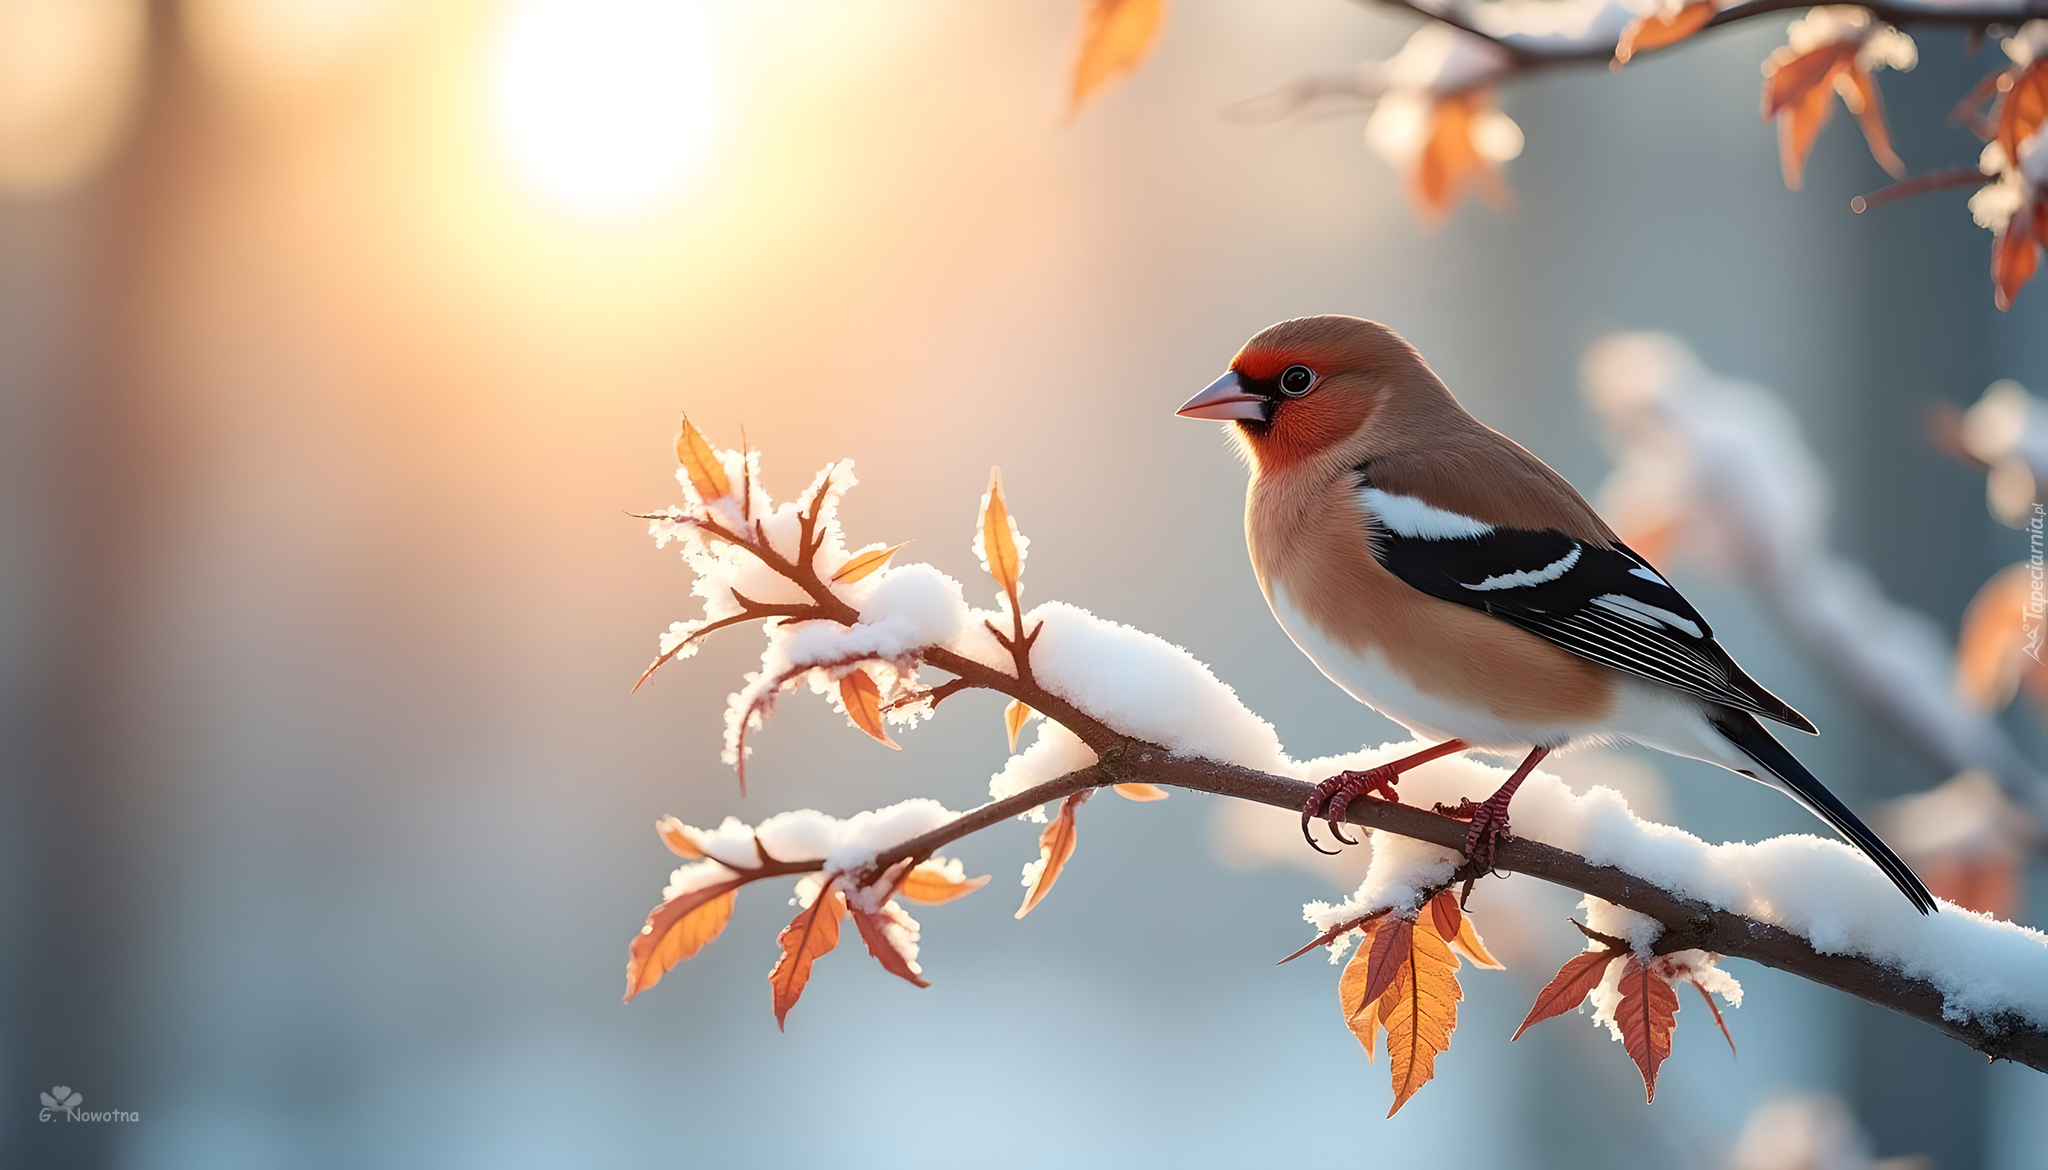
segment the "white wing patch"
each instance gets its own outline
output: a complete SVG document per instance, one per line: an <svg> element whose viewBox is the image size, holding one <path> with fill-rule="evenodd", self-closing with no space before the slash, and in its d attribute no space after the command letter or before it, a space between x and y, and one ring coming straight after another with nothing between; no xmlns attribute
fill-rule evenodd
<svg viewBox="0 0 2048 1170"><path fill-rule="evenodd" d="M1581 546L1575 545L1562 557L1541 569L1519 571L1490 576L1478 583L1464 585L1467 589L1481 591L1531 587L1558 579L1571 569L1581 557Z"/></svg>
<svg viewBox="0 0 2048 1170"><path fill-rule="evenodd" d="M1630 574L1662 586L1669 588L1669 583L1657 573L1646 566L1639 565L1628 570Z"/></svg>
<svg viewBox="0 0 2048 1170"><path fill-rule="evenodd" d="M1493 531L1493 526L1471 517L1436 507L1414 497L1392 494L1371 486L1360 489L1360 499L1385 528L1401 536L1424 539L1457 539L1483 536Z"/></svg>
<svg viewBox="0 0 2048 1170"><path fill-rule="evenodd" d="M1645 603L1635 598L1620 594L1606 594L1594 599L1594 604L1647 625L1660 625L1682 631L1695 638L1705 637L1698 624L1672 611Z"/></svg>

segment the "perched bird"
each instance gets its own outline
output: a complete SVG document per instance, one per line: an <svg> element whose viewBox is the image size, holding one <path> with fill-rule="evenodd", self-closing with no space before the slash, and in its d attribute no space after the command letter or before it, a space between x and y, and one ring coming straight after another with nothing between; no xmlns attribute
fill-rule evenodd
<svg viewBox="0 0 2048 1170"><path fill-rule="evenodd" d="M1439 745L1362 772L1343 772L1320 785L1303 813L1303 834L1320 814L1340 840L1349 801L1367 792L1392 797L1401 771L1467 748L1527 754L1496 794L1454 812L1472 819L1464 851L1487 866L1509 830L1508 806L1516 789L1547 753L1584 742L1626 740L1715 764L1784 790L1873 860L1924 914L1935 900L1912 870L1764 728L1759 716L1814 734L1808 719L1748 676L1716 641L1706 621L1654 567L1624 544L1571 485L1527 449L1468 415L1411 344L1383 324L1346 316L1316 316L1274 324L1243 346L1226 373L1178 409L1181 416L1231 422L1251 466L1245 523L1253 566L1276 619L1298 647L1347 693Z"/></svg>

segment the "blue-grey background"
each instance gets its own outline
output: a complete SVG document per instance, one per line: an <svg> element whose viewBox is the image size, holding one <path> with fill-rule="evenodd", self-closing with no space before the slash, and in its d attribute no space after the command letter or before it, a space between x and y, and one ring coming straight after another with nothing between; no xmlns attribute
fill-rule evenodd
<svg viewBox="0 0 2048 1170"><path fill-rule="evenodd" d="M1068 126L1061 100L1079 4L791 0L718 9L725 107L713 152L685 192L643 216L595 221L549 207L499 162L480 108L502 4L404 5L339 59L237 58L208 27L250 4L153 5L132 121L103 164L69 185L0 202L1 756L0 1161L19 1166L1276 1165L1717 1166L1756 1104L1792 1092L1842 1096L1881 1155L1928 1153L1942 1169L2038 1165L2044 1085L1863 1004L1745 964L1733 1062L1689 999L1655 1106L1606 1033L1571 1017L1505 1043L1536 987L1572 949L1568 896L1529 892L1512 970L1474 974L1440 1077L1391 1121L1385 1068L1366 1065L1337 1017L1331 967L1271 964L1305 937L1297 906L1338 886L1296 868L1237 871L1217 859L1207 798L1090 806L1076 863L1028 921L1009 918L1033 829L1001 826L961 849L990 890L923 914L930 990L914 992L850 950L827 959L781 1035L765 993L781 892L749 889L726 936L630 1007L618 1004L625 946L673 865L649 827L664 812L701 824L807 805L843 814L919 793L967 807L1002 760L996 700L968 696L886 753L802 695L763 734L744 801L717 758L724 700L759 648L736 631L626 699L661 627L692 612L684 569L621 513L671 502L669 437L683 408L725 443L745 425L781 494L847 455L865 478L845 508L855 540L890 540L966 579L975 499L995 463L1033 546L1028 586L1186 644L1308 756L1386 739L1394 730L1329 687L1274 628L1243 560L1240 470L1216 430L1170 416L1255 329L1302 312L1358 312L1408 333L1468 405L1591 491L1608 468L1575 382L1583 347L1615 328L1675 331L1716 368L1783 393L1835 481L1834 545L1951 630L1977 584L2026 550L1984 514L1981 478L1931 451L1920 428L1927 402L1967 402L1997 376L2048 389L2048 288L1991 309L1987 236L1948 193L1853 217L1847 198L1886 182L1844 116L1821 137L1804 193L1786 192L1757 105L1758 64L1783 34L1762 20L1612 75L1598 65L1515 84L1504 100L1529 137L1506 215L1470 205L1428 230L1351 119L1249 128L1221 116L1233 101L1394 50L1410 22L1343 0L1178 4L1153 59ZM1737 585L1683 563L1671 568L1749 668L1830 729L1807 759L1859 806L1938 781L1892 755L1783 650ZM1921 36L1923 66L1881 79L1904 157L1922 172L1975 161L1946 111L1993 63L1948 34ZM1709 838L1814 829L1788 801L1710 770L1658 762L1673 818ZM64 1128L34 1121L35 1092L60 1083L141 1122Z"/></svg>

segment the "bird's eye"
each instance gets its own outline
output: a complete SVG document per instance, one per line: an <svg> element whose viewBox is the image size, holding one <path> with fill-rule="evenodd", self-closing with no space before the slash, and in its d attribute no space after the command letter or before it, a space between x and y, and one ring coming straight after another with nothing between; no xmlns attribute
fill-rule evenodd
<svg viewBox="0 0 2048 1170"><path fill-rule="evenodd" d="M1291 397L1298 397L1307 393L1316 383L1316 374L1308 367L1301 365L1295 365L1287 368L1280 376L1279 385L1283 393Z"/></svg>

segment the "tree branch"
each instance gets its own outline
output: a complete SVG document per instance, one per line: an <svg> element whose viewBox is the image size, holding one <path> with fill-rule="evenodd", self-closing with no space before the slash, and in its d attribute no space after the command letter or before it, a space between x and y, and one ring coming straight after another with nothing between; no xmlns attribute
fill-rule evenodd
<svg viewBox="0 0 2048 1170"><path fill-rule="evenodd" d="M1685 897L1621 869L1594 864L1579 855L1540 842L1510 837L1499 847L1495 868L1544 880L1643 913L1664 925L1657 952L1699 949L1756 962L1835 989L1919 1021L1995 1059L2007 1059L2048 1072L2048 1033L2017 1017L1960 1022L1943 1015L1943 994L1933 985L1862 956L1818 952L1806 938L1788 930ZM1157 745L1127 742L1112 757L963 814L956 820L880 853L870 867L877 875L900 861L925 858L954 841L1038 806L1088 788L1140 780L1298 811L1315 791L1309 783L1224 763L1176 756ZM1368 798L1351 803L1350 822L1460 851L1469 827L1465 822L1407 805ZM791 864L823 867L823 861Z"/></svg>
<svg viewBox="0 0 2048 1170"><path fill-rule="evenodd" d="M1481 30L1458 5L1446 3L1441 9L1417 0L1356 0L1360 3L1398 9L1481 39L1499 48L1510 60L1504 68L1481 77L1466 88L1480 88L1495 84L1506 76L1558 66L1612 62L1616 43L1570 44L1548 47ZM2015 27L2030 19L2048 18L2048 0L2022 0L2018 4L1993 1L1968 4L1867 3L1854 5L1870 13L1875 20L1902 27L1915 25L1957 27L1982 31L1997 26ZM1724 27L1755 18L1814 7L1813 0L1750 0L1718 10L1702 31ZM1637 57L1647 57L1691 42L1695 37L1639 53Z"/></svg>

